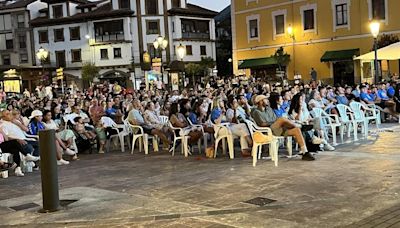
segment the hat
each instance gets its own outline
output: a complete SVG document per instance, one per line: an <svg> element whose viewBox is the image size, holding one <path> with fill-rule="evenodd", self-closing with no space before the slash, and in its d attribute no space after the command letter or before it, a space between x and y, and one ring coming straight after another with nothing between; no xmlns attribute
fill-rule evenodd
<svg viewBox="0 0 400 228"><path fill-rule="evenodd" d="M267 99L267 96L263 95L260 95L256 96L255 100L254 100L257 105L260 101Z"/></svg>
<svg viewBox="0 0 400 228"><path fill-rule="evenodd" d="M32 115L28 118L31 119L38 116L43 116L43 113L39 110L35 110L30 114Z"/></svg>

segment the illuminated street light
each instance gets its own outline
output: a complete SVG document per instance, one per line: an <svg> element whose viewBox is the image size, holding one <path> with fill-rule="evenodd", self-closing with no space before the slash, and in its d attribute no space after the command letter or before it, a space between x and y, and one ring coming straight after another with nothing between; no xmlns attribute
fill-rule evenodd
<svg viewBox="0 0 400 228"><path fill-rule="evenodd" d="M177 53L180 60L183 61L183 59L186 54L186 47L181 44L177 47Z"/></svg>
<svg viewBox="0 0 400 228"><path fill-rule="evenodd" d="M37 53L36 54L37 57L43 66L43 63L48 57L49 52L45 49L41 47L40 47Z"/></svg>
<svg viewBox="0 0 400 228"><path fill-rule="evenodd" d="M85 37L88 41L90 38L91 38L89 34L86 34Z"/></svg>
<svg viewBox="0 0 400 228"><path fill-rule="evenodd" d="M378 67L378 63L377 46L377 39L379 35L380 29L380 23L377 21L372 21L369 25L371 33L374 39L374 52L375 56L374 61L375 75L375 83L379 83L378 82L380 78L380 73Z"/></svg>

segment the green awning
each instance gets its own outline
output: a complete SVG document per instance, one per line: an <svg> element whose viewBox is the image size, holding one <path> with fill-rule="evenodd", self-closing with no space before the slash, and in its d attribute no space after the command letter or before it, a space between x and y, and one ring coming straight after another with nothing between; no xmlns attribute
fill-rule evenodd
<svg viewBox="0 0 400 228"><path fill-rule="evenodd" d="M357 56L359 53L359 49L349 49L347 50L330 51L326 51L319 61L323 62L340 61L347 60L353 60L354 56Z"/></svg>
<svg viewBox="0 0 400 228"><path fill-rule="evenodd" d="M276 60L272 57L267 57L269 58L250 59L245 60L239 65L239 69L246 69L259 68L271 65L275 65L277 64Z"/></svg>

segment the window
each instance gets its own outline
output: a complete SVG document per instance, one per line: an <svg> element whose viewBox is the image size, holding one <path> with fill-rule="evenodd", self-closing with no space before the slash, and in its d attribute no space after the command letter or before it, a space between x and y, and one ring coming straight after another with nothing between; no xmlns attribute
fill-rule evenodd
<svg viewBox="0 0 400 228"><path fill-rule="evenodd" d="M256 19L252 19L254 20L250 20L249 23L250 38L258 38L258 20Z"/></svg>
<svg viewBox="0 0 400 228"><path fill-rule="evenodd" d="M0 31L3 30L11 30L12 27L11 16L10 14L3 14L5 15L0 15Z"/></svg>
<svg viewBox="0 0 400 228"><path fill-rule="evenodd" d="M197 20L185 19L181 19L182 29L182 38L191 38L204 39L208 39L210 38L210 34L209 21L207 20Z"/></svg>
<svg viewBox="0 0 400 228"><path fill-rule="evenodd" d="M276 35L284 34L285 32L285 16L283 15L279 15L275 16L275 23Z"/></svg>
<svg viewBox="0 0 400 228"><path fill-rule="evenodd" d="M100 22L94 23L95 32L95 36L96 42L104 42L111 41L124 40L124 35L123 20L112 20L114 21L110 21Z"/></svg>
<svg viewBox="0 0 400 228"><path fill-rule="evenodd" d="M70 30L70 40L80 40L80 27L73 27L69 28Z"/></svg>
<svg viewBox="0 0 400 228"><path fill-rule="evenodd" d="M182 0L172 0L172 8L180 8L181 7L180 2Z"/></svg>
<svg viewBox="0 0 400 228"><path fill-rule="evenodd" d="M186 55L193 55L192 50L192 46L190 45L186 45Z"/></svg>
<svg viewBox="0 0 400 228"><path fill-rule="evenodd" d="M155 34L159 34L160 33L159 30L160 30L159 27L159 21L157 20L153 21L147 21L147 35Z"/></svg>
<svg viewBox="0 0 400 228"><path fill-rule="evenodd" d="M2 57L3 63L3 65L11 65L11 62L10 55L3 55Z"/></svg>
<svg viewBox="0 0 400 228"><path fill-rule="evenodd" d="M66 66L65 51L57 51L55 52L56 58L56 65L57 69L59 67L64 67Z"/></svg>
<svg viewBox="0 0 400 228"><path fill-rule="evenodd" d="M207 55L206 46L200 46L200 54L204 56Z"/></svg>
<svg viewBox="0 0 400 228"><path fill-rule="evenodd" d="M348 24L347 13L347 4L338 4L340 5L336 5L336 25L339 26L346 25Z"/></svg>
<svg viewBox="0 0 400 228"><path fill-rule="evenodd" d="M64 41L64 34L63 30L64 32L63 28L59 28L61 29L54 29L54 41L57 42Z"/></svg>
<svg viewBox="0 0 400 228"><path fill-rule="evenodd" d="M384 20L386 19L385 0L372 0L372 18L375 19L380 20Z"/></svg>
<svg viewBox="0 0 400 228"><path fill-rule="evenodd" d="M26 48L26 36L24 35L20 35L18 36L19 48L24 49Z"/></svg>
<svg viewBox="0 0 400 228"><path fill-rule="evenodd" d="M122 9L130 9L130 0L119 0L119 8Z"/></svg>
<svg viewBox="0 0 400 228"><path fill-rule="evenodd" d="M114 48L114 58L122 58L121 48Z"/></svg>
<svg viewBox="0 0 400 228"><path fill-rule="evenodd" d="M108 49L100 49L101 59L108 59Z"/></svg>
<svg viewBox="0 0 400 228"><path fill-rule="evenodd" d="M74 62L81 62L81 50L79 49L72 49L71 52L71 61Z"/></svg>
<svg viewBox="0 0 400 228"><path fill-rule="evenodd" d="M63 17L63 9L62 5L56 5L52 7L53 9L53 18L59 18Z"/></svg>
<svg viewBox="0 0 400 228"><path fill-rule="evenodd" d="M17 16L18 24L18 28L24 28L25 26L25 16L22 14Z"/></svg>
<svg viewBox="0 0 400 228"><path fill-rule="evenodd" d="M14 48L13 41L13 39L6 39L6 49L9 50Z"/></svg>
<svg viewBox="0 0 400 228"><path fill-rule="evenodd" d="M151 15L157 15L158 13L158 0L145 0L146 12L146 14Z"/></svg>
<svg viewBox="0 0 400 228"><path fill-rule="evenodd" d="M20 54L20 63L28 63L28 54L24 53Z"/></svg>
<svg viewBox="0 0 400 228"><path fill-rule="evenodd" d="M40 31L38 32L39 38L39 43L48 43L48 32L47 30L45 31Z"/></svg>
<svg viewBox="0 0 400 228"><path fill-rule="evenodd" d="M303 21L304 30L311 30L315 29L315 26L314 21L315 23L314 16L314 9L303 10L304 18L304 23Z"/></svg>

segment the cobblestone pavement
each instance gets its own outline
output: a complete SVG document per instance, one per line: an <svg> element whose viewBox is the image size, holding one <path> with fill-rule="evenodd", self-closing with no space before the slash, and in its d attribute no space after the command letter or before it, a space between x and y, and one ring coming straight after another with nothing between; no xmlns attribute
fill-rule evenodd
<svg viewBox="0 0 400 228"><path fill-rule="evenodd" d="M317 161L305 162L298 158L281 158L278 167L274 167L271 161L263 160L258 162L257 167L252 167L251 159L237 157L233 161L225 157L210 160L196 154L188 158L177 154L174 158L166 153L155 153L145 156L136 151L134 155L115 151L104 155L94 154L80 156L80 160L59 168L60 200L77 200L57 212L49 214L40 214L36 212L41 206L40 172L29 173L23 179L11 176L7 179L0 179L0 226L35 227L400 227L400 151L399 142L400 128L393 128L393 132L380 132L377 137L372 136L365 140L339 146L335 152L324 152L317 155ZM245 202L252 199L256 204Z"/></svg>

